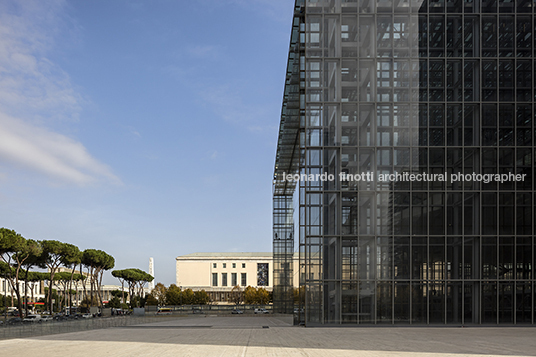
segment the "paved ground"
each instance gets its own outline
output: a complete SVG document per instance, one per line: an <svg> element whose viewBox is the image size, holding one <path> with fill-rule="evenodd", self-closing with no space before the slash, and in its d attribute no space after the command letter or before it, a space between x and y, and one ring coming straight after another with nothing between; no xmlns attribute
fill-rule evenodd
<svg viewBox="0 0 536 357"><path fill-rule="evenodd" d="M156 323L126 327L94 330L33 338L0 341L0 355L5 356L156 356L349 356L432 356L436 357L457 356L536 356L536 328L387 328L312 328L294 327L271 316L238 316L226 317L196 316L171 319Z"/></svg>

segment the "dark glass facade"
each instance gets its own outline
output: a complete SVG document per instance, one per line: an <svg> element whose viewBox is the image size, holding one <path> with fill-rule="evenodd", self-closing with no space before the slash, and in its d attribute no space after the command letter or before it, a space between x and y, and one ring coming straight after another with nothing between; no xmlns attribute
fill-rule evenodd
<svg viewBox="0 0 536 357"><path fill-rule="evenodd" d="M305 295L299 302L305 309L300 318L307 324L393 324L397 325L440 324L535 324L534 268L535 235L534 188L535 42L534 1L462 0L423 1L407 0L296 0L274 177L274 309L289 313L292 277L298 278ZM300 272L285 271L284 264L294 248L294 236L300 253ZM292 181L287 174L302 174L302 180ZM382 175L397 175L399 179L381 180ZM498 183L496 173L509 178Z"/></svg>

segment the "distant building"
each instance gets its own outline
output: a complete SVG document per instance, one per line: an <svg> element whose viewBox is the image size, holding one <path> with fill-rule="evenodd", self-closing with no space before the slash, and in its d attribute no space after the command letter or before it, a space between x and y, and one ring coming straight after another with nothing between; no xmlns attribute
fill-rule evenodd
<svg viewBox="0 0 536 357"><path fill-rule="evenodd" d="M155 277L154 272L154 259L151 257L149 261L149 274L154 277ZM155 286L155 280L154 280L148 283L148 290L149 292L153 290Z"/></svg>
<svg viewBox="0 0 536 357"><path fill-rule="evenodd" d="M176 285L184 289L201 290L205 290L214 302L228 302L232 288L238 285L243 289L248 286L257 287L262 287L269 291L272 291L273 283L273 257L272 253L195 253L176 257ZM294 263L296 266L294 271L298 271L297 267L298 261L296 256Z"/></svg>
<svg viewBox="0 0 536 357"><path fill-rule="evenodd" d="M27 294L28 302L35 302L44 297L44 285L41 283L37 283L29 282L27 286ZM15 293L8 279L0 278L0 300L7 296L9 305L16 299ZM19 281L20 293L23 298L25 290L23 281Z"/></svg>

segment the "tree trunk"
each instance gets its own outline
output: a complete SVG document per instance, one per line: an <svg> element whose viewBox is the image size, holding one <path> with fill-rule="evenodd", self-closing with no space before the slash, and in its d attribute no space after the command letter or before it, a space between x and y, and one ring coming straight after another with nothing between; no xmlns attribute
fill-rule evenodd
<svg viewBox="0 0 536 357"><path fill-rule="evenodd" d="M76 264L73 264L73 267L71 273L71 277L69 283L69 288L68 286L69 292L69 313L71 313L72 305L72 296L70 292L72 288L72 285L75 271L76 267Z"/></svg>
<svg viewBox="0 0 536 357"><path fill-rule="evenodd" d="M23 314L23 301L21 297L19 279L18 279L20 272L20 264L17 259L17 263L19 263L18 267L17 265L16 273L14 281L15 289L15 293L17 297L18 303L18 308L20 317L22 318Z"/></svg>
<svg viewBox="0 0 536 357"><path fill-rule="evenodd" d="M52 299L53 283L53 275L52 272L49 281L48 299L50 310L50 314L53 315L53 303Z"/></svg>
<svg viewBox="0 0 536 357"><path fill-rule="evenodd" d="M60 285L61 284L63 288L63 292L60 294L62 295L58 294L58 304L59 312L62 312L63 302L64 302L66 298L65 291L65 287L66 283L62 281L60 281Z"/></svg>
<svg viewBox="0 0 536 357"><path fill-rule="evenodd" d="M103 302L102 285L103 272L104 272L101 268L98 285L99 298L100 306L103 307Z"/></svg>
<svg viewBox="0 0 536 357"><path fill-rule="evenodd" d="M28 296L27 298L28 292L28 288L27 290L28 284L28 276L29 268L30 268L29 266L27 270L26 268L25 277L25 293L24 293L26 305L25 308L25 312L27 316L28 314ZM33 295L33 290L32 293Z"/></svg>
<svg viewBox="0 0 536 357"><path fill-rule="evenodd" d="M50 310L51 316L53 313L53 308L52 293L53 289L52 288L54 284L54 280L55 272L57 268L58 261L56 260L50 264L46 266L50 269L50 274L49 293L48 291L49 299Z"/></svg>
<svg viewBox="0 0 536 357"><path fill-rule="evenodd" d="M24 317L22 305L22 301L18 285L18 281L16 279L10 278L9 281L12 287L12 306L13 304L13 293L16 295L17 299L17 308L19 313L19 317ZM15 287L17 283L17 287L15 289Z"/></svg>
<svg viewBox="0 0 536 357"><path fill-rule="evenodd" d="M27 286L27 280L25 280L24 283L24 291L25 309L25 314L27 317L28 313L28 299L27 295L28 291Z"/></svg>
<svg viewBox="0 0 536 357"><path fill-rule="evenodd" d="M131 307L135 307L133 306L133 302L135 291L135 287L134 283L129 282L129 287L130 303Z"/></svg>
<svg viewBox="0 0 536 357"><path fill-rule="evenodd" d="M90 306L93 306L94 290L95 281L94 274L94 270L95 269L91 268L90 279Z"/></svg>
<svg viewBox="0 0 536 357"><path fill-rule="evenodd" d="M82 278L83 293L83 297L82 300L87 299L86 284L86 278L84 275ZM80 264L80 270L82 273L82 264ZM89 273L89 267L88 269L88 275Z"/></svg>
<svg viewBox="0 0 536 357"><path fill-rule="evenodd" d="M78 283L77 281L75 288L75 299L77 299L78 303L79 306L80 301L78 287Z"/></svg>
<svg viewBox="0 0 536 357"><path fill-rule="evenodd" d="M32 302L35 302L34 297L34 289L35 285L32 281L31 288L31 298ZM35 303L34 306L35 308Z"/></svg>
<svg viewBox="0 0 536 357"><path fill-rule="evenodd" d="M124 280L120 280L122 285L121 284L122 288L122 304L125 304L124 288ZM122 309L122 306L121 307Z"/></svg>

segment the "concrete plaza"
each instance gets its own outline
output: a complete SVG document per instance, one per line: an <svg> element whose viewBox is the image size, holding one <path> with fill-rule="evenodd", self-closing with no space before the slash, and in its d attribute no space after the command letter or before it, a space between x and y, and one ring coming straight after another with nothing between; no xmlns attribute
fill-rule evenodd
<svg viewBox="0 0 536 357"><path fill-rule="evenodd" d="M225 317L207 316L195 316L176 318L167 318L161 322L147 324L70 333L30 338L0 341L0 350L2 356L181 356L408 356L536 356L536 329L531 327L522 328L518 327L426 328L422 327L376 328L355 327L335 328L311 328L295 327L273 316L246 316Z"/></svg>

